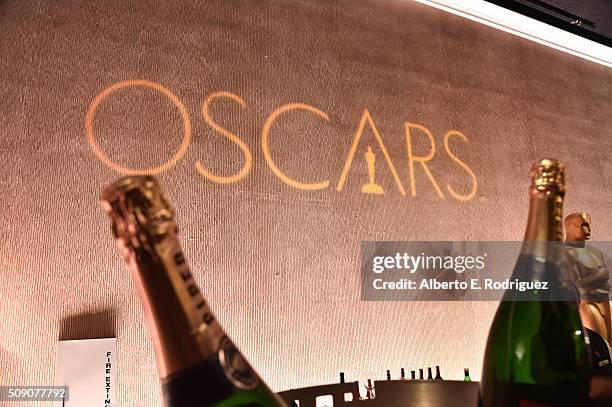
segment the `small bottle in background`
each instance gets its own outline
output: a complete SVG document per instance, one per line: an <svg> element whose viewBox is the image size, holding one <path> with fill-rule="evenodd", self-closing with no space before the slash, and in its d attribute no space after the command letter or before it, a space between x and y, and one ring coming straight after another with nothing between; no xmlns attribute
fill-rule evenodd
<svg viewBox="0 0 612 407"><path fill-rule="evenodd" d="M419 371L419 380L424 380L424 372L422 368L420 368Z"/></svg>
<svg viewBox="0 0 612 407"><path fill-rule="evenodd" d="M411 372L411 380L416 380L416 373L413 369Z"/></svg>
<svg viewBox="0 0 612 407"><path fill-rule="evenodd" d="M469 374L469 370L468 368L464 368L464 381L467 382L471 382L471 379Z"/></svg>
<svg viewBox="0 0 612 407"><path fill-rule="evenodd" d="M438 366L436 366L436 373L435 380L443 380L443 378L441 376L440 371L440 367Z"/></svg>
<svg viewBox="0 0 612 407"><path fill-rule="evenodd" d="M433 380L434 378L433 379L432 368L430 367L428 367L428 375L427 380Z"/></svg>
<svg viewBox="0 0 612 407"><path fill-rule="evenodd" d="M365 386L367 391L366 395L366 399L374 399L375 397L374 391L374 387L371 379L368 379L367 384L368 382L367 386Z"/></svg>
<svg viewBox="0 0 612 407"><path fill-rule="evenodd" d="M388 381L391 380L391 375L390 370L387 370L387 379Z"/></svg>
<svg viewBox="0 0 612 407"><path fill-rule="evenodd" d="M405 373L405 369L403 368L401 368L401 380L406 380Z"/></svg>

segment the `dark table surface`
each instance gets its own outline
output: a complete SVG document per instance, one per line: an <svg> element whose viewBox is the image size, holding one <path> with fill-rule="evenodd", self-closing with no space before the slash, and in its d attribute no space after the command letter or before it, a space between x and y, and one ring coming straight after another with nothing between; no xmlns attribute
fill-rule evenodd
<svg viewBox="0 0 612 407"><path fill-rule="evenodd" d="M479 382L447 381L411 381L390 380L390 381L375 381L375 392L376 398L371 400L357 400L350 402L345 402L342 398L334 400L334 406L352 406L421 407L425 406L430 407L477 407ZM591 381L591 402L590 407L612 407L612 377L596 376ZM333 393L334 384L287 391L279 394L287 401L301 399L300 407L308 407L313 404L316 397ZM341 389L340 393L348 391L351 385L358 386L356 382L338 385L345 388Z"/></svg>

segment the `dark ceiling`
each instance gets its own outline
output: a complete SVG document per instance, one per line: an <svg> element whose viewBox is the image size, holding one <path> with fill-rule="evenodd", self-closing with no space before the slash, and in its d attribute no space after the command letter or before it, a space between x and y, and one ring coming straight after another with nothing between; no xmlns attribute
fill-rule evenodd
<svg viewBox="0 0 612 407"><path fill-rule="evenodd" d="M612 0L486 0L489 2L522 14L605 45L612 47Z"/></svg>

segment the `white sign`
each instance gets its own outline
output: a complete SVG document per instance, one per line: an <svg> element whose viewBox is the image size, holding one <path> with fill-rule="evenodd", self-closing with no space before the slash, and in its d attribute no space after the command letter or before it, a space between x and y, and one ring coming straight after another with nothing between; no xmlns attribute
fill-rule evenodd
<svg viewBox="0 0 612 407"><path fill-rule="evenodd" d="M69 394L68 402L55 402L54 406L75 407L116 407L115 397L116 377L116 338L97 339L60 341L58 345L57 365L55 383L59 386L67 386Z"/></svg>

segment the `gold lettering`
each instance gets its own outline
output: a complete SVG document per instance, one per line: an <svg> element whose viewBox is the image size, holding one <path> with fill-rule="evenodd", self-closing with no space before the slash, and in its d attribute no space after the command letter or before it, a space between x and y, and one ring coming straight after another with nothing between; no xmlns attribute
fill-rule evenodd
<svg viewBox="0 0 612 407"><path fill-rule="evenodd" d="M401 194L405 196L405 191L385 146L379 133L367 108L366 108L361 118L359 126L355 134L352 145L339 180L336 187L337 191L341 191L343 188L350 168L358 145L360 141L366 122L369 124L382 151L384 157L395 180L397 186Z"/></svg>
<svg viewBox="0 0 612 407"><path fill-rule="evenodd" d="M238 182L247 176L252 167L253 158L250 149L239 137L218 125L211 117L209 113L209 108L210 104L214 99L221 98L228 98L245 107L245 101L239 96L232 93L220 91L211 94L204 102L202 112L205 122L212 128L236 144L242 151L244 155L244 163L242 167L236 174L229 176L218 176L213 174L204 167L199 160L195 164L197 171L206 178L216 183L227 184Z"/></svg>
<svg viewBox="0 0 612 407"><path fill-rule="evenodd" d="M450 150L448 142L451 136L457 136L467 143L468 143L467 137L459 131L451 130L446 133L444 137L444 146L446 151L450 158L454 161L466 171L470 176L472 180L472 187L471 192L467 195L463 196L458 194L453 190L451 186L447 184L447 188L449 192L453 197L459 201L465 202L473 199L476 194L477 190L477 180L475 175L468 165L463 162L456 157Z"/></svg>
<svg viewBox="0 0 612 407"><path fill-rule="evenodd" d="M289 185L295 188L305 190L316 190L323 189L329 186L330 181L327 180L316 183L303 183L290 178L286 175L277 167L272 159L269 149L269 133L272 125L280 115L281 115L292 110L305 110L324 118L328 122L329 118L326 113L310 105L299 103L293 103L291 104L283 105L271 113L263 126L261 142L265 159L272 172L284 182Z"/></svg>
<svg viewBox="0 0 612 407"><path fill-rule="evenodd" d="M408 155L411 185L411 193L413 197L416 196L415 174L414 167L415 160L421 164L427 176L433 185L438 195L442 198L445 198L426 163L434 157L435 153L435 141L430 131L424 126L417 124L406 122L405 125L406 138ZM410 128L414 128L420 130L428 136L431 146L429 154L426 156L415 156L412 151Z"/></svg>
<svg viewBox="0 0 612 407"><path fill-rule="evenodd" d="M169 169L177 163L183 156L188 148L191 136L191 125L189 115L185 106L171 91L159 84L145 80L128 80L113 84L102 91L93 99L86 114L85 127L88 142L93 152L100 161L112 169L124 175L154 175L159 174ZM183 123L184 131L183 139L176 153L168 160L160 166L138 170L130 168L114 163L96 142L93 131L93 121L97 108L104 99L112 93L121 89L135 86L139 86L149 88L158 91L171 100L173 104L177 107L181 115Z"/></svg>

